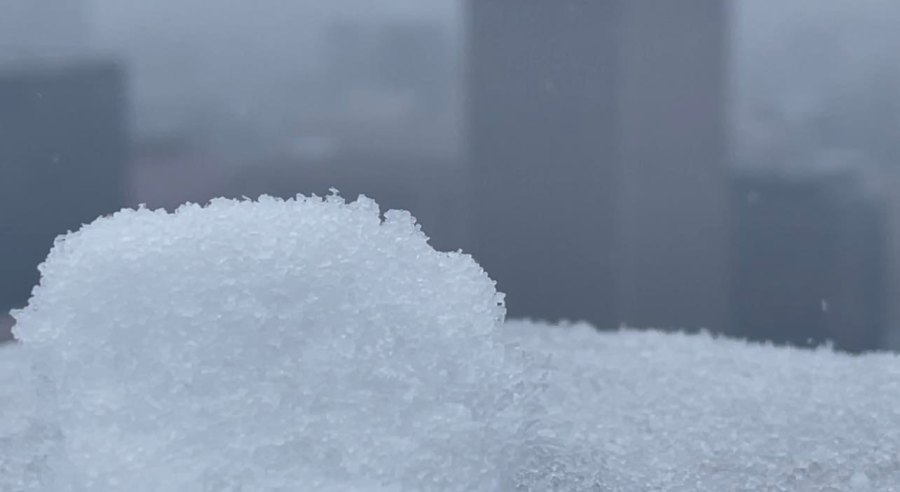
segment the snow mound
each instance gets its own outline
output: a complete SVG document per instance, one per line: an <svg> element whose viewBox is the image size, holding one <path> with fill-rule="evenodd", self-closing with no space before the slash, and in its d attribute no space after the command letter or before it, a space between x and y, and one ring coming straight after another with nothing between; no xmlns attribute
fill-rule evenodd
<svg viewBox="0 0 900 492"><path fill-rule="evenodd" d="M38 374L52 383L54 411L76 481L86 490L172 491L279 490L463 490L507 488L516 474L511 468L519 450L529 446L523 428L534 408L528 404L529 377L516 351L506 349L501 332L505 309L491 279L467 254L435 252L408 212L389 211L382 220L377 204L363 197L350 204L334 195L325 198L214 200L208 206L185 205L173 214L145 209L121 211L58 239L41 269L42 279L26 308L16 313L15 334Z"/></svg>
<svg viewBox="0 0 900 492"><path fill-rule="evenodd" d="M900 490L900 356L885 354L851 356L821 349L815 351L773 347L699 335L628 331L601 333L585 324L555 326L523 321L507 321L506 336L544 363L549 372L545 393L544 431L564 443L571 456L555 456L544 462L546 478L562 466L594 472L604 491L761 491L776 490L807 491ZM582 490L586 488L567 484L555 490ZM541 486L532 490L552 490L553 486Z"/></svg>

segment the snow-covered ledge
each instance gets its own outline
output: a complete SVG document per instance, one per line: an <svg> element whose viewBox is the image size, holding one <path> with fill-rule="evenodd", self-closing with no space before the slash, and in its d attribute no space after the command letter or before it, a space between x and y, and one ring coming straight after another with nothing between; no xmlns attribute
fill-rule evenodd
<svg viewBox="0 0 900 492"><path fill-rule="evenodd" d="M895 490L900 482L900 359L888 353L853 357L825 350L809 351L750 344L708 336L629 331L601 333L586 325L550 326L535 322L505 321L502 298L485 272L467 254L434 252L409 213L392 211L381 215L376 203L362 197L351 204L335 195L291 200L215 201L204 207L189 204L173 214L142 209L101 219L57 241L42 269L42 279L26 309L16 313L19 344L0 349L0 490L176 491L233 490Z"/></svg>

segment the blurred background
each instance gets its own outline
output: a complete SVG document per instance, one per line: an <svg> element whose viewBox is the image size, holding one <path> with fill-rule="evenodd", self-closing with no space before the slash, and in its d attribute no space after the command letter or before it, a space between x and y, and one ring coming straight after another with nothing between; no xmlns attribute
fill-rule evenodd
<svg viewBox="0 0 900 492"><path fill-rule="evenodd" d="M830 341L847 352L900 348L900 39L900 3L893 0L359 0L152 0L0 0L0 338L9 338L10 310L24 305L55 236L125 206L174 207L219 196L325 194L334 186L348 199L365 192L386 208L411 209L437 248L471 252L506 293L510 316L591 321L600 327L702 328L739 337L805 346Z"/></svg>

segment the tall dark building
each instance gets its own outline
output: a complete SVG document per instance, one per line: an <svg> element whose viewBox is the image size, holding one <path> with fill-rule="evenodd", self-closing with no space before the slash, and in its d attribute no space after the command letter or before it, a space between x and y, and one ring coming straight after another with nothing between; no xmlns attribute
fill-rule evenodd
<svg viewBox="0 0 900 492"><path fill-rule="evenodd" d="M881 347L884 336L884 225L880 204L860 190L852 175L843 174L812 177L790 177L766 174L740 176L733 185L736 215L734 294L735 334L746 338L798 345L817 344L832 340L837 348L853 351L869 350Z"/></svg>
<svg viewBox="0 0 900 492"><path fill-rule="evenodd" d="M56 235L75 229L101 215L118 210L123 204L123 176L127 150L126 100L123 72L117 64L104 62L87 62L53 67L22 66L0 68L0 280L0 312L24 305L39 276L36 267L46 256Z"/></svg>
<svg viewBox="0 0 900 492"><path fill-rule="evenodd" d="M883 224L884 230L883 234L884 274L884 331L882 339L882 347L891 350L900 351L900 303L895 301L900 298L900 170L892 167L884 170L878 178L883 186L882 195L885 203Z"/></svg>
<svg viewBox="0 0 900 492"><path fill-rule="evenodd" d="M624 322L632 326L726 328L728 317L728 188L726 100L729 2L725 0L603 0L473 0L469 3L468 138L473 210L472 252L507 294L511 316L587 319L607 328Z"/></svg>

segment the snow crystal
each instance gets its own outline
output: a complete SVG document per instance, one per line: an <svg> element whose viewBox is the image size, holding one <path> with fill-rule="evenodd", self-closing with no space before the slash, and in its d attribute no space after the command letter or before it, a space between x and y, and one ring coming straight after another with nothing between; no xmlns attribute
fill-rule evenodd
<svg viewBox="0 0 900 492"><path fill-rule="evenodd" d="M466 254L435 252L408 212L389 211L382 220L377 204L363 197L350 204L334 195L324 198L215 200L207 206L187 205L176 211L126 210L98 220L58 240L41 269L42 279L26 308L16 313L15 335L41 375L54 383L55 412L71 466L85 490L159 491L164 490L411 490L505 488L515 474L509 469L529 412L523 364L502 343L503 302L486 273Z"/></svg>
<svg viewBox="0 0 900 492"><path fill-rule="evenodd" d="M816 351L760 345L702 335L670 334L634 331L600 332L585 324L556 326L522 321L508 321L505 334L535 356L543 357L550 372L545 394L545 428L563 442L572 456L556 456L557 466L580 467L595 474L604 491L657 490L675 491L842 490L900 490L900 356L885 354L851 356L822 349ZM576 486L562 490L585 490Z"/></svg>

